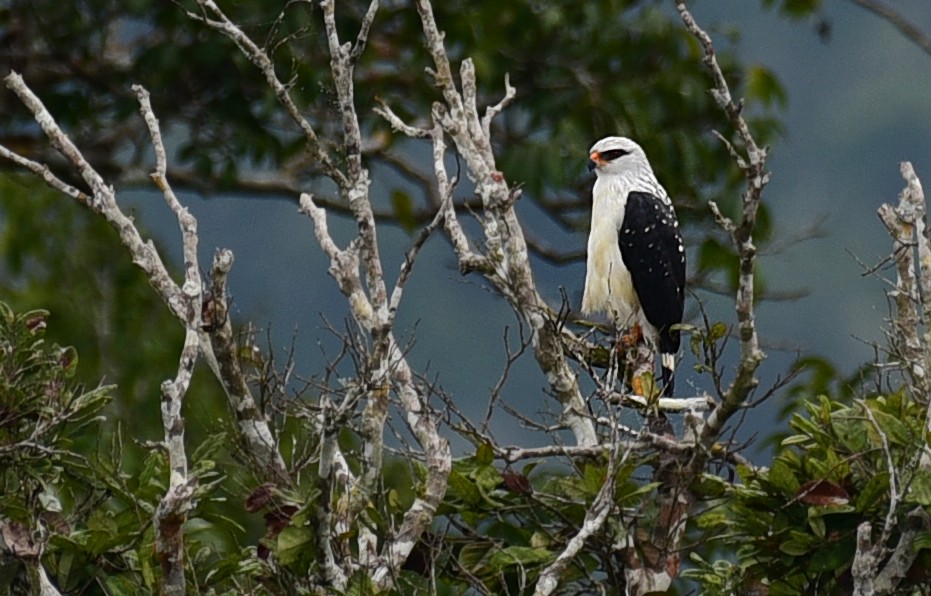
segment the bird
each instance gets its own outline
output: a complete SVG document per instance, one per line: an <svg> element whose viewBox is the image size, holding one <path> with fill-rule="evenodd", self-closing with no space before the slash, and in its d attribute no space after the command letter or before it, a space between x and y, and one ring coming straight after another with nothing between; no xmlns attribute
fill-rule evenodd
<svg viewBox="0 0 931 596"><path fill-rule="evenodd" d="M675 360L680 344L680 334L676 325L682 322L684 309L686 255L677 217L671 199L656 177L644 150L634 140L619 136L610 136L597 141L589 151L588 169L596 173L592 194L592 216L587 248L587 269L581 310L587 315L603 313L611 317L618 331L629 330L632 336L642 335L653 353L660 352L664 397L672 396L674 391Z"/></svg>

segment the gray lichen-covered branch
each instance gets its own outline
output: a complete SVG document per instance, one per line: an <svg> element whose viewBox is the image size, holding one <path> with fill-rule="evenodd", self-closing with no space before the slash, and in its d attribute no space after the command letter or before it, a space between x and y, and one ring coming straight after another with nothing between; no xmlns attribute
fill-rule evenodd
<svg viewBox="0 0 931 596"><path fill-rule="evenodd" d="M535 356L563 410L562 422L573 432L577 444L588 446L598 443L596 433L580 390L576 373L569 364L561 333L552 316L552 312L537 291L530 264L527 244L514 209L521 190L509 186L503 174L497 169L490 136L492 118L508 105L516 93L507 80L503 99L480 115L477 103L477 83L472 60L464 59L460 67L458 88L446 50L443 35L436 22L429 0L418 0L415 5L420 17L432 66L429 71L444 101L435 103L431 114L433 125L426 129L417 129L406 124L385 105L378 110L396 130L413 137L430 137L433 141L434 170L445 205L444 227L459 258L460 271L480 271L508 301L512 308L530 325ZM466 163L470 177L483 207L481 222L484 234L484 252L473 249L462 231L451 202L451 190L445 166L445 145L443 134L448 135Z"/></svg>
<svg viewBox="0 0 931 596"><path fill-rule="evenodd" d="M746 188L742 196L742 208L739 221L734 222L725 217L712 202L711 207L717 220L730 235L738 254L739 266L738 286L736 296L736 309L740 354L735 376L720 402L708 417L700 437L701 442L706 448L711 446L731 416L739 410L759 383L755 373L766 356L760 348L755 319L754 284L757 251L753 239L762 192L769 180L770 175L766 168L767 149L758 146L742 114L741 103L734 100L728 84L718 63L711 38L696 22L683 0L677 0L676 5L686 29L696 37L705 52L703 60L712 75L714 86L711 91L713 98L725 113L736 131L737 141L742 150L722 137L746 179Z"/></svg>
<svg viewBox="0 0 931 596"><path fill-rule="evenodd" d="M186 593L184 569L184 526L191 508L196 480L188 476L188 463L184 440L185 423L182 412L182 406L190 384L200 347L202 288L197 257L198 236L196 219L180 203L171 188L166 177L167 163L166 153L157 119L152 109L148 92L140 86L133 86L148 128L156 158L156 167L151 176L177 220L181 232L184 260L184 282L181 288L184 314L185 338L175 379L164 381L161 386L161 410L164 433L164 444L169 459L169 480L167 489L155 511L156 550L162 569L162 593L179 595Z"/></svg>
<svg viewBox="0 0 931 596"><path fill-rule="evenodd" d="M390 587L418 539L429 526L446 491L446 482L452 464L448 442L440 435L424 393L391 329L419 248L444 217L440 211L408 252L393 291L388 291L377 238L377 228L369 194L369 175L362 158L362 135L356 110L353 72L378 9L378 2L373 0L362 21L354 44L340 42L333 0L324 0L321 4L330 58L331 72L341 119L346 168L333 178L357 222L357 237L343 250L329 234L325 210L314 203L311 194L301 195L301 210L312 219L317 241L330 260L330 272L347 299L354 322L374 341L367 365L357 380L358 395L364 404L359 430L363 442L361 475L343 474L341 482L333 482L334 462L342 457L333 437L324 439L326 447L321 456L320 475L330 493L323 496L322 520L333 520L332 526L321 528L328 580L339 587L357 567L363 569L378 588ZM392 396L396 396L408 428L421 447L426 465L426 477L419 495L402 516L392 536L378 536L369 530L365 509L381 481L385 428ZM331 547L349 532L336 532L337 527L357 529L357 561L337 556L349 549ZM326 505L335 496L343 505L334 511Z"/></svg>
<svg viewBox="0 0 931 596"><path fill-rule="evenodd" d="M17 73L12 73L5 78L6 84L30 110L52 144L80 174L91 191L90 196L66 184L50 173L47 167L22 157L5 148L1 154L39 175L52 187L88 206L103 217L116 229L123 244L130 253L134 263L145 272L153 288L185 328L185 341L176 378L162 384L162 413L170 470L169 487L155 513L157 537L156 549L163 566L163 585L166 592L182 594L185 588L183 568L183 525L195 487L188 477L181 409L198 354L203 354L231 398L231 405L239 414L251 409L251 414L240 417L241 440L258 476L270 476L286 485L287 475L267 422L255 406L245 387L235 387L236 382L227 375L231 368L219 365L211 347L212 338L203 319L204 301L197 257L197 238L196 221L177 199L167 181L167 158L157 120L151 107L148 93L140 87L135 88L150 135L156 158L155 170L151 177L177 218L181 230L184 262L184 280L180 285L172 279L162 258L152 243L144 240L130 217L121 210L116 200L116 192L88 162ZM213 291L220 292L232 262L232 254L222 250L215 261ZM232 336L228 319L213 330ZM215 316L226 307L209 310Z"/></svg>
<svg viewBox="0 0 931 596"><path fill-rule="evenodd" d="M134 263L144 271L150 283L178 320L186 326L190 316L186 291L173 280L153 243L142 238L131 218L122 211L116 201L116 193L90 165L19 75L13 71L4 79L6 84L31 111L52 144L80 174L92 193L88 195L56 178L45 166L24 158L5 148L0 153L38 174L53 188L61 191L103 216L119 234L120 240L130 253ZM225 389L239 421L240 441L253 464L253 469L259 477L272 478L284 484L288 482L285 469L267 421L256 405L241 375L232 374L238 367L232 328L226 315L225 289L217 280L225 280L232 263L232 252L220 251L213 270L225 272L215 277L211 295L215 298L211 304L218 324L209 332L202 326L198 328L200 350ZM162 182L155 178L155 183L165 185L165 158L163 149L156 152L157 163L156 176L160 174ZM150 127L156 123L154 115L144 115ZM186 254L185 260L196 259L196 254ZM157 146L161 143L160 134L155 140ZM219 293L223 293L223 300L216 299ZM177 202L172 192L170 201ZM186 279L185 285L194 283Z"/></svg>
<svg viewBox="0 0 931 596"><path fill-rule="evenodd" d="M928 398L931 385L928 378L931 362L931 337L928 324L931 320L931 247L926 226L927 205L921 183L910 162L902 162L899 169L906 183L895 206L885 203L878 208L878 216L893 240L892 258L895 262L897 278L893 289L888 292L895 308L887 338L891 360L906 374L912 391L920 402L929 404L925 412L925 429L931 429L931 402ZM907 500L907 493L911 488L910 469L897 466L891 453L890 440L880 426L870 408L861 403L861 408L882 445L889 485L887 513L880 531L876 534L870 521L861 522L857 530L856 552L851 569L856 594L886 595L898 593L918 555L914 545L917 535L931 530L931 517L923 507L915 507L906 514L904 524L901 519L900 505ZM925 474L931 469L931 449L926 440L917 451L917 468ZM899 537L892 545L892 537L897 532Z"/></svg>

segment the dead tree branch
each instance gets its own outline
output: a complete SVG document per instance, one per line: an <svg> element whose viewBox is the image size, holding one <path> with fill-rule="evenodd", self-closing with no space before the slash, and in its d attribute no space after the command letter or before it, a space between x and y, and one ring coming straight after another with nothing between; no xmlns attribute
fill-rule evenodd
<svg viewBox="0 0 931 596"><path fill-rule="evenodd" d="M704 51L703 60L715 83L711 93L716 102L726 114L736 132L744 153L731 143L725 141L747 181L747 187L742 196L742 209L740 221L734 222L725 217L713 202L710 206L719 223L730 235L738 254L739 264L739 277L736 301L740 355L735 377L722 399L707 419L700 438L706 448L714 442L728 420L746 401L751 392L759 383L755 373L766 356L760 348L755 321L754 298L754 270L756 259L756 248L753 242L753 234L762 193L771 176L766 170L767 149L757 145L742 114L741 105L733 99L729 86L718 63L710 36L698 26L683 0L677 0L676 5L685 26L699 41Z"/></svg>
<svg viewBox="0 0 931 596"><path fill-rule="evenodd" d="M852 2L875 14L888 22L897 29L908 39L914 43L925 52L931 55L931 38L899 12L877 0L849 0Z"/></svg>
<svg viewBox="0 0 931 596"><path fill-rule="evenodd" d="M90 196L56 179L44 165L32 162L5 149L0 153L41 175L47 184L86 205L104 217L119 234L122 243L129 251L135 264L145 272L149 282L177 319L186 327L192 316L190 309L201 310L200 306L193 307L186 292L192 282L187 280L183 289L172 279L162 259L151 242L144 241L130 218L117 205L115 192L92 167L17 73L13 72L5 78L6 84L30 110L52 144L78 171L92 192ZM213 301L217 308L217 318L224 323L211 334L200 328L199 346L206 360L226 391L239 422L240 437L254 464L254 470L259 477L272 477L278 481L287 483L284 465L266 420L257 407L240 375L226 376L236 368L229 361L236 358L232 329L225 311L225 301ZM220 278L225 279L232 262L232 253L225 251L219 256L215 266L226 270ZM167 188L164 173L165 161L163 148L157 156L156 176L161 176L162 184ZM185 251L186 268L189 262L196 262L196 254ZM213 283L213 292L226 292L219 284ZM144 116L150 126L157 123L153 116ZM168 201L177 205L173 192ZM153 141L160 145L160 133ZM215 356L213 352L217 347L220 357Z"/></svg>
<svg viewBox="0 0 931 596"><path fill-rule="evenodd" d="M892 259L895 263L897 276L894 288L887 293L896 305L888 336L890 355L899 369L906 371L910 387L919 401L927 404L925 428L931 430L931 404L929 398L931 362L931 299L931 244L926 227L926 202L921 184L910 162L902 162L899 168L907 186L900 192L898 205L882 204L877 213L893 240ZM920 506L907 513L904 525L899 522L899 506L908 488L893 460L888 439L868 407L862 403L862 408L880 439L889 477L889 505L881 533L874 541L871 522L863 522L857 529L857 546L851 570L856 594L896 594L918 554L913 545L917 535L931 528L931 516ZM919 469L926 471L931 468L931 449L926 441L921 447L917 460ZM895 531L900 533L895 547L889 544Z"/></svg>
<svg viewBox="0 0 931 596"><path fill-rule="evenodd" d="M181 232L183 249L185 280L181 290L185 304L185 339L176 378L162 383L161 390L162 395L161 408L165 436L164 442L169 458L169 486L155 511L156 551L161 564L163 594L185 594L183 525L191 508L196 478L188 477L188 465L184 442L184 421L182 413L183 401L190 384L200 347L202 288L197 258L198 235L196 219L178 201L166 178L167 160L157 119L152 109L148 92L140 86L134 86L156 155L156 167L151 176L177 219Z"/></svg>
<svg viewBox="0 0 931 596"><path fill-rule="evenodd" d="M535 586L534 596L546 596L555 592L559 585L560 578L572 561L584 547L587 540L601 531L610 513L614 511L616 507L614 499L615 493L617 471L633 450L629 446L621 453L619 442L610 458L604 482L590 507L587 510L582 525L553 562L542 571Z"/></svg>
<svg viewBox="0 0 931 596"><path fill-rule="evenodd" d="M520 194L519 189L510 188L502 173L496 169L490 136L491 120L513 100L515 90L506 79L504 96L498 104L490 107L481 116L477 102L477 86L473 64L468 58L461 63L458 88L446 52L443 33L439 30L429 0L416 0L415 5L420 17L432 63L431 75L444 100L434 104L432 113L433 127L421 130L406 124L384 105L377 110L397 130L412 137L431 137L434 148L434 168L445 205L444 226L459 259L460 271L480 271L508 301L511 307L530 325L535 356L563 410L563 423L573 431L578 445L590 446L598 443L595 429L587 415L587 408L580 391L576 374L569 365L561 335L553 323L552 312L537 291L529 261L527 244L513 207ZM472 249L461 228L451 202L451 191L445 167L445 148L444 135L448 135L467 164L469 173L483 206L481 221L484 233L484 255Z"/></svg>

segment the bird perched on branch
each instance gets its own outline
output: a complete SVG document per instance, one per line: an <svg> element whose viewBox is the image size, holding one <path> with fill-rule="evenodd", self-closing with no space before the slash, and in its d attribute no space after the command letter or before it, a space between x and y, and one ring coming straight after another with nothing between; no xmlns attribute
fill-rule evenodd
<svg viewBox="0 0 931 596"><path fill-rule="evenodd" d="M658 181L642 148L629 138L612 136L598 141L590 150L589 171L594 170L597 176L593 189L592 219L588 243L587 270L582 306L584 314L605 313L612 318L618 330L628 330L635 343L641 335L654 355L657 347L660 353L664 395L671 396L674 389L675 356L680 344L679 332L671 327L683 321L685 270L685 252L677 218L670 199Z"/></svg>

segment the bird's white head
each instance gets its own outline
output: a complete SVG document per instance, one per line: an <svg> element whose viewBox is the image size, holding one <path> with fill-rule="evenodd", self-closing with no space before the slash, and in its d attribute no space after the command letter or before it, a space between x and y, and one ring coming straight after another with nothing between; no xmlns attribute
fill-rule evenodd
<svg viewBox="0 0 931 596"><path fill-rule="evenodd" d="M626 137L610 136L600 140L591 147L590 152L589 171L594 170L598 176L607 175L632 175L636 178L644 177L654 178L652 169L643 150L637 143Z"/></svg>

